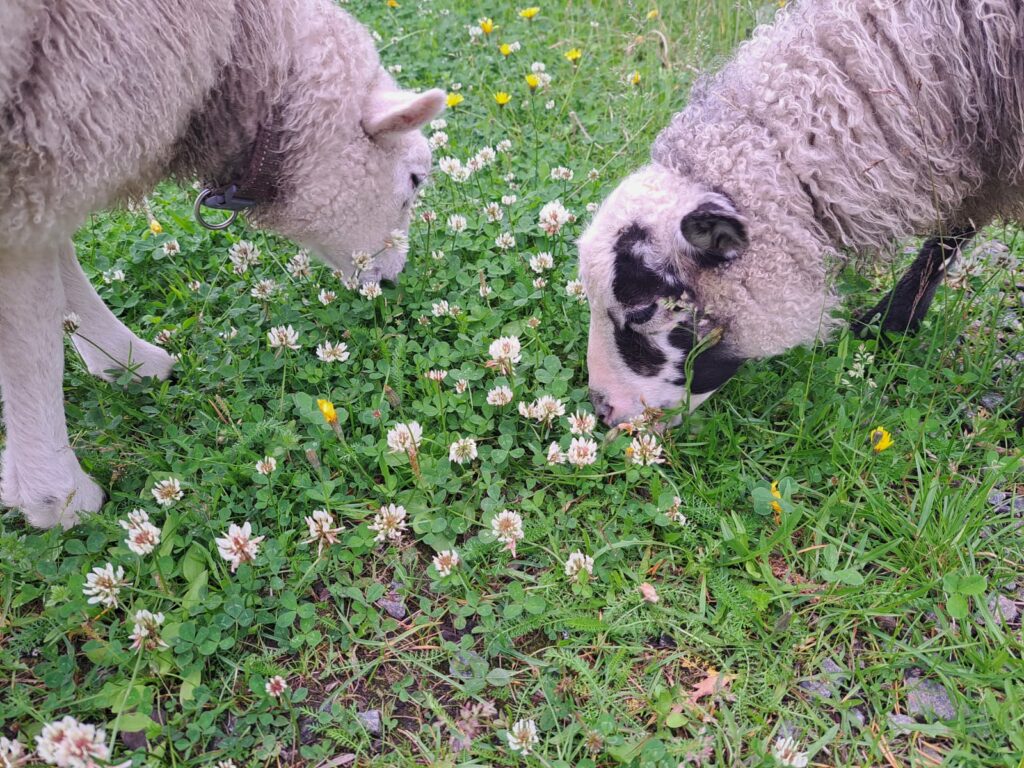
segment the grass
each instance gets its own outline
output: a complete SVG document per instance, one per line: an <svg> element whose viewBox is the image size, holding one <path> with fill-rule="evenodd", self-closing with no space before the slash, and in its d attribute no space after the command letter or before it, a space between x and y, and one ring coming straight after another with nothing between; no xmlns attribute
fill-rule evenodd
<svg viewBox="0 0 1024 768"><path fill-rule="evenodd" d="M350 5L382 38L382 56L408 85L460 87L465 100L446 115L450 145L434 154L466 158L507 138L513 149L460 186L438 173L422 204L439 218L412 231L412 259L398 286L372 302L344 288L325 266L297 278L285 268L296 246L237 225L224 234L203 232L190 220L191 191L162 185L150 199L164 232L153 236L142 213L97 214L77 235L79 254L111 308L148 339L169 328L166 346L181 357L176 381L106 384L89 376L68 345L67 411L79 457L112 496L104 511L67 533L30 531L12 510L0 518L0 732L29 745L44 724L66 714L103 726L116 757L152 766L273 765L594 766L769 765L775 740L792 735L816 766L1020 766L1024 750L1024 671L1020 622L995 616L996 599L1024 601L1020 499L1024 496L1018 418L1023 396L1019 233L1002 227L986 234L1009 251L941 292L921 334L887 345L843 336L745 369L695 414L663 437L664 465L627 465L628 435L598 432L599 460L583 468L546 465L548 443L570 444L565 417L546 428L517 415L515 403L549 394L586 411L586 307L565 294L587 208L646 157L651 139L681 104L696 73L719 62L771 10L722 0L668 4L653 18L645 4L551 4L529 23L505 0L484 7L458 0ZM849 268L839 279L851 307L866 306L895 278L902 256L891 266ZM265 538L255 561L232 573L213 540L244 520ZM82 591L87 572L109 562L126 568L118 608L88 605ZM128 551L119 522L138 506L162 529L160 546L145 557ZM165 649L131 650L132 615L140 608L163 612ZM378 544L368 525L387 502L405 506L409 527L399 544ZM304 516L328 508L345 531L320 559L308 539ZM493 539L489 521L506 507L522 513L526 532L514 557ZM503 334L522 339L522 360L507 377L485 367L489 343ZM423 425L417 470L384 439L396 422ZM539 207L558 198L580 218L553 239L536 226ZM527 758L510 752L505 731L522 718L536 721L540 741ZM261 261L242 276L233 273L227 250L242 237L259 246ZM154 503L152 485L170 476L182 482L185 497L165 510ZM301 349L274 354L266 331L281 324L296 328ZM578 582L565 577L564 562L576 550L594 557L593 575ZM447 460L451 441L475 436L480 456L461 467ZM321 363L313 351L325 338L349 344L346 363ZM524 80L533 61L545 62L553 83L531 97ZM539 289L527 262L538 251L552 251L555 265ZM466 27L487 13L498 29L471 46ZM452 547L463 561L442 579L430 558ZM511 385L516 399L502 409L485 404L495 384ZM892 448L872 452L868 432L880 424L893 434ZM316 410L319 397L333 400L340 418L336 434ZM501 222L488 222L480 209L512 193ZM286 677L290 689L277 701L264 691L271 675ZM262 277L279 284L268 302L249 295ZM462 308L456 317L435 317L431 305L443 299ZM456 212L469 218L467 230L455 236L444 224ZM646 582L657 588L659 603L645 603L637 589ZM269 477L254 468L267 454L278 461ZM574 169L572 182L549 178L557 165ZM507 253L494 245L505 230L517 241ZM522 48L503 58L497 44L515 40ZM328 306L316 300L321 287L339 293ZM576 68L562 54L575 46L584 53ZM847 373L871 354L864 379ZM677 495L685 525L667 515ZM491 96L499 89L513 95L504 109ZM166 257L162 245L173 238L182 253ZM424 376L430 368L449 371L441 383Z"/></svg>

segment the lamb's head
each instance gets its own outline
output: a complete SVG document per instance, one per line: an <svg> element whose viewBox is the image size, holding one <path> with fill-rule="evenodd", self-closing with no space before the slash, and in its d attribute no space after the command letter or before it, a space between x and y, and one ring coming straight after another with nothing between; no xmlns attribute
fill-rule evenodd
<svg viewBox="0 0 1024 768"><path fill-rule="evenodd" d="M406 264L408 229L417 192L428 179L431 167L431 152L421 128L445 108L445 92L435 89L418 94L399 89L388 74L381 69L367 90L359 95L362 101L357 115L319 121L311 129L303 130L288 158L289 189L280 201L259 214L257 223L298 241L331 266L364 282L395 278ZM339 112L355 111L351 104L339 103L332 106Z"/></svg>
<svg viewBox="0 0 1024 768"><path fill-rule="evenodd" d="M641 414L646 408L665 409L687 404L693 410L734 374L744 359L730 350L728 320L708 308L701 285L703 275L738 255L747 245L747 224L728 197L653 164L631 175L606 199L579 241L580 269L591 307L588 352L589 386L596 413L611 426Z"/></svg>

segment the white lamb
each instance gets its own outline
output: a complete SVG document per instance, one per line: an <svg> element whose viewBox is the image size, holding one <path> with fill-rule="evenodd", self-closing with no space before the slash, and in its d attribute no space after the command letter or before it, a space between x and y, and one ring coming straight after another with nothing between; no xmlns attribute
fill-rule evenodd
<svg viewBox="0 0 1024 768"><path fill-rule="evenodd" d="M390 238L392 231L407 231L415 192L430 170L430 151L419 129L444 108L444 92L434 90L419 94L402 91L382 68L370 35L358 22L326 0L238 0L212 3L183 0L5 0L0 5L0 353L0 380L6 436L0 493L4 505L19 507L35 526L74 525L80 513L99 510L105 494L82 470L69 444L62 397L62 317L72 311L81 321L74 341L91 372L103 378L111 368L129 369L141 376L167 377L175 361L165 351L138 338L106 308L78 265L70 237L90 212L143 194L164 176L204 180L229 207L248 208L251 221L299 241L333 266L350 273L353 251L376 253L376 278L394 278L406 262L405 238Z"/></svg>

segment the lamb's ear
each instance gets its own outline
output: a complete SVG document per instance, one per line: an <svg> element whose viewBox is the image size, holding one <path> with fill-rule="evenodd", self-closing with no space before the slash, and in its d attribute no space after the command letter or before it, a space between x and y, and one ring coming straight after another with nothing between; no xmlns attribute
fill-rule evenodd
<svg viewBox="0 0 1024 768"><path fill-rule="evenodd" d="M379 137L387 134L405 132L417 130L443 111L446 101L446 93L436 88L422 93L416 93L399 90L373 93L368 97L363 125L366 134L372 137Z"/></svg>
<svg viewBox="0 0 1024 768"><path fill-rule="evenodd" d="M729 207L706 201L685 215L681 221L681 231L685 239L697 252L698 261L705 266L712 266L735 258L748 244L747 229L742 217Z"/></svg>

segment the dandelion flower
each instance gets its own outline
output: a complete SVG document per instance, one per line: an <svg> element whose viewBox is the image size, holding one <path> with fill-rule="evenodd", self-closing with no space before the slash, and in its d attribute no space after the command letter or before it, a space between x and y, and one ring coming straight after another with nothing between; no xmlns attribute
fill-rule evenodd
<svg viewBox="0 0 1024 768"><path fill-rule="evenodd" d="M318 359L324 362L346 362L349 358L350 354L346 343L340 342L336 344L332 344L329 340L326 340L317 346L316 351Z"/></svg>
<svg viewBox="0 0 1024 768"><path fill-rule="evenodd" d="M433 564L441 578L447 578L460 563L460 558L458 554L455 550L444 550L437 553L433 558Z"/></svg>
<svg viewBox="0 0 1024 768"><path fill-rule="evenodd" d="M629 79L631 84L635 86L639 85L641 81L641 76L639 71L634 71L631 75Z"/></svg>
<svg viewBox="0 0 1024 768"><path fill-rule="evenodd" d="M531 751L539 742L538 730L535 721L530 719L516 721L508 732L508 739L509 747L512 752L528 755Z"/></svg>
<svg viewBox="0 0 1024 768"><path fill-rule="evenodd" d="M770 492L773 497L777 499L782 499L783 497L779 489L779 484L777 481L773 481L770 488ZM782 507L778 502L775 501L771 502L771 507L777 515L782 513Z"/></svg>
<svg viewBox="0 0 1024 768"><path fill-rule="evenodd" d="M870 432L870 441L872 449L876 453L884 451L893 445L891 435L883 426L878 426Z"/></svg>
<svg viewBox="0 0 1024 768"><path fill-rule="evenodd" d="M582 57L582 53L581 49L577 48L573 48L566 52L565 51L564 57L571 63L576 66Z"/></svg>
<svg viewBox="0 0 1024 768"><path fill-rule="evenodd" d="M338 535L343 529L336 526L334 517L326 509L316 509L311 515L304 518L308 528L309 538L303 542L307 544L318 542L318 557L322 556L324 549L338 542Z"/></svg>
<svg viewBox="0 0 1024 768"><path fill-rule="evenodd" d="M597 456L597 444L594 440L586 438L573 438L567 453L567 459L569 463L575 466L585 466L595 463Z"/></svg>
<svg viewBox="0 0 1024 768"><path fill-rule="evenodd" d="M799 744L792 737L779 737L776 741L772 749L772 755L780 765L795 768L803 768L808 765L808 756L806 752L799 751Z"/></svg>
<svg viewBox="0 0 1024 768"><path fill-rule="evenodd" d="M269 346L273 350L290 349L299 349L298 338L298 334L291 325L272 327L267 334Z"/></svg>
<svg viewBox="0 0 1024 768"><path fill-rule="evenodd" d="M492 531L497 539L502 542L509 551L516 556L516 543L524 538L523 521L519 513L506 509L493 518L491 524Z"/></svg>
<svg viewBox="0 0 1024 768"><path fill-rule="evenodd" d="M476 459L478 455L476 441L472 438L460 438L451 444L449 452L449 460L454 463L463 464Z"/></svg>
<svg viewBox="0 0 1024 768"><path fill-rule="evenodd" d="M514 51L511 45L507 43L502 43L499 47L499 51L502 55L506 57L510 55Z"/></svg>
<svg viewBox="0 0 1024 768"><path fill-rule="evenodd" d="M392 453L415 453L422 438L422 427L417 421L406 423L396 423L394 427L387 432L387 445Z"/></svg>
<svg viewBox="0 0 1024 768"><path fill-rule="evenodd" d="M157 235L162 234L163 230L162 226L159 221L155 219L151 219L149 223L149 230L153 235Z"/></svg>
<svg viewBox="0 0 1024 768"><path fill-rule="evenodd" d="M216 538L215 542L222 558L231 563L231 573L235 572L240 564L253 561L259 552L259 545L265 537L261 536L253 537L251 523L247 521L241 526L231 524L227 533L221 538Z"/></svg>
<svg viewBox="0 0 1024 768"><path fill-rule="evenodd" d="M503 107L507 105L511 100L511 96L506 92L500 91L493 94L493 96L495 101L499 106Z"/></svg>
<svg viewBox="0 0 1024 768"><path fill-rule="evenodd" d="M152 495L160 506L168 507L172 505L183 498L183 491L180 482L175 478L169 478L160 481L155 484L151 490Z"/></svg>
<svg viewBox="0 0 1024 768"><path fill-rule="evenodd" d="M83 588L83 593L89 598L87 602L91 604L100 604L110 608L115 608L118 604L118 597L122 587L126 585L124 578L124 568L118 565L116 572L112 564L108 563L102 567L95 567L86 577L86 584Z"/></svg>
<svg viewBox="0 0 1024 768"><path fill-rule="evenodd" d="M406 529L406 510L403 506L390 503L380 507L379 511L375 514L374 521L368 528L377 532L375 540L379 542L390 541L396 542L400 541L403 533Z"/></svg>
<svg viewBox="0 0 1024 768"><path fill-rule="evenodd" d="M540 84L540 79L537 74L530 73L525 76L525 80L531 92L536 90Z"/></svg>
<svg viewBox="0 0 1024 768"><path fill-rule="evenodd" d="M449 93L446 98L446 104L448 108L453 108L460 104L464 101L464 97L458 93Z"/></svg>
<svg viewBox="0 0 1024 768"><path fill-rule="evenodd" d="M271 456L267 456L256 462L256 471L261 475L268 476L276 470L277 464L276 459Z"/></svg>
<svg viewBox="0 0 1024 768"><path fill-rule="evenodd" d="M518 15L524 19L531 20L536 17L540 11L540 7L532 6L520 10Z"/></svg>
<svg viewBox="0 0 1024 768"><path fill-rule="evenodd" d="M479 26L481 30L484 34L489 35L493 32L496 27L492 19L488 18L484 18L479 20Z"/></svg>
<svg viewBox="0 0 1024 768"><path fill-rule="evenodd" d="M570 554L566 561L564 569L565 575L571 579L579 581L585 571L588 576L593 574L594 561L592 557L582 552L577 551Z"/></svg>
<svg viewBox="0 0 1024 768"><path fill-rule="evenodd" d="M326 422L329 424L337 423L338 419L336 410L332 402L326 399L318 399L317 402L318 408Z"/></svg>
<svg viewBox="0 0 1024 768"><path fill-rule="evenodd" d="M281 675L275 675L268 679L265 685L265 690L267 694L273 698L278 698L287 691L289 687L287 682Z"/></svg>
<svg viewBox="0 0 1024 768"><path fill-rule="evenodd" d="M513 391L507 386L502 385L491 389L487 394L487 403L493 406L500 407L509 404L513 397Z"/></svg>
<svg viewBox="0 0 1024 768"><path fill-rule="evenodd" d="M145 609L136 611L134 618L134 626L131 635L133 641L131 647L135 650L147 650L151 651L169 647L160 634L160 627L163 623L165 616L161 613L152 613Z"/></svg>

